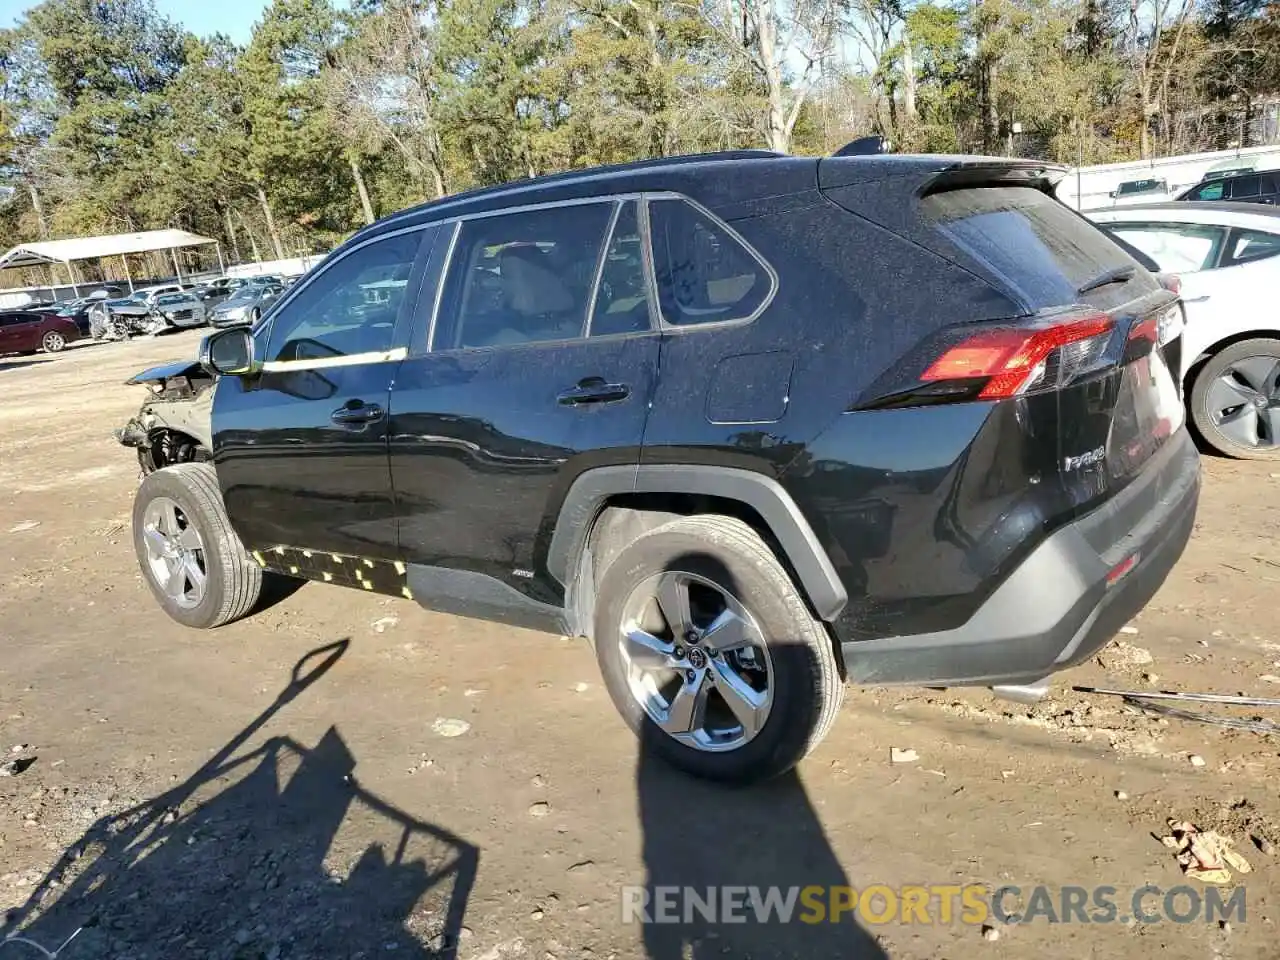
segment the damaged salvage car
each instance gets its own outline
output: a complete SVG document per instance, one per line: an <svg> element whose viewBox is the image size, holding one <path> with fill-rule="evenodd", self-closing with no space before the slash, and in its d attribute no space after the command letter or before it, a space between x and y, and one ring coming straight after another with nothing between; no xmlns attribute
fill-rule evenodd
<svg viewBox="0 0 1280 960"><path fill-rule="evenodd" d="M430 609L590 640L610 699L650 752L697 776L743 783L783 774L824 738L850 684L981 685L1022 701L1043 696L1051 675L1091 658L1160 588L1192 534L1200 486L1199 456L1186 427L1179 377L1183 317L1177 296L1122 247L1053 196L1063 169L1028 160L912 155L806 157L745 150L572 172L464 193L395 214L356 233L266 310L257 326L218 330L202 342L199 365L175 364L138 375L152 394L120 439L139 450L145 472L132 508L135 556L157 604L179 624L214 628L251 614L269 577L305 579L410 599Z"/></svg>

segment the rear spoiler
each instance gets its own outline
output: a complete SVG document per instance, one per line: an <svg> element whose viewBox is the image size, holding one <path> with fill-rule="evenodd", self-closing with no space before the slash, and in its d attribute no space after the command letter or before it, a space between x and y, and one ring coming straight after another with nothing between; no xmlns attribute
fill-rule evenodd
<svg viewBox="0 0 1280 960"><path fill-rule="evenodd" d="M950 190L978 186L1023 186L1050 192L1067 175L1067 167L1038 161L991 159L983 159L961 161L938 173L924 184L918 195L925 196Z"/></svg>
<svg viewBox="0 0 1280 960"><path fill-rule="evenodd" d="M1050 192L1067 173L1066 167L1041 161L952 155L864 154L827 157L819 160L818 185L821 190L875 183L891 188L900 197L902 191L921 196L965 187L1007 185L1027 186Z"/></svg>

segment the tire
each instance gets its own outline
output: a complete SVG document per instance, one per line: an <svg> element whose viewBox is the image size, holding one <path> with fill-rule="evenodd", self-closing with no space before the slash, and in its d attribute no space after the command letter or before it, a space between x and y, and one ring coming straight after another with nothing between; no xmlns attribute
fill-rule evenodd
<svg viewBox="0 0 1280 960"><path fill-rule="evenodd" d="M158 603L172 619L187 626L201 629L214 628L244 617L256 605L263 585L263 571L247 552L230 525L222 503L214 468L210 464L192 463L166 467L144 476L135 497L133 512L133 538L140 569ZM148 528L152 508L162 514L170 503L176 507L183 536L194 527L200 546L195 557L187 556L203 568L204 578L203 591L197 594L194 581L188 577L182 585L182 599L158 579L157 567L152 552L157 541L151 534L164 531ZM162 558L159 569L167 569L176 564Z"/></svg>
<svg viewBox="0 0 1280 960"><path fill-rule="evenodd" d="M598 580L593 639L604 682L622 717L641 739L641 747L695 777L743 785L779 776L794 767L828 732L843 700L844 690L827 627L814 618L780 562L758 534L745 523L725 516L707 515L676 519L642 535L621 550ZM739 745L699 746L665 732L633 691L633 677L649 675L624 652L624 628L639 622L631 617L654 583L663 584L665 574L690 579L702 600L724 590L747 615L747 635L757 638L749 658L768 664L770 698L765 719L754 734ZM685 665L703 665L715 688L726 689L727 653L694 659L693 648L710 642L714 632L707 630L685 650ZM673 635L662 605L642 607L663 620L662 637ZM684 681L695 673L681 669L670 682L683 693L691 687ZM716 691L721 711L732 723L727 698ZM713 703L704 711L709 718L715 712Z"/></svg>
<svg viewBox="0 0 1280 960"><path fill-rule="evenodd" d="M1189 405L1192 422L1205 443L1219 453L1235 458L1257 460L1280 460L1280 370L1280 339L1256 338L1237 343L1218 352L1205 361L1196 374L1190 392ZM1260 398L1250 406L1252 397Z"/></svg>
<svg viewBox="0 0 1280 960"><path fill-rule="evenodd" d="M61 333L54 330L49 330L43 336L41 342L42 349L47 353L57 353L62 351L67 345L66 337Z"/></svg>

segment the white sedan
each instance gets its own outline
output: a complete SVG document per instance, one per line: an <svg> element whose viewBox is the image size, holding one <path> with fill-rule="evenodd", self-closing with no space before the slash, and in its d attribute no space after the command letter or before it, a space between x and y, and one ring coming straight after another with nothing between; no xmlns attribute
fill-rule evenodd
<svg viewBox="0 0 1280 960"><path fill-rule="evenodd" d="M1179 275L1187 322L1183 336L1182 373L1192 422L1207 443L1225 455L1253 459L1280 459L1280 210L1249 203L1172 202L1094 211L1087 214L1096 224L1153 259L1163 272Z"/></svg>

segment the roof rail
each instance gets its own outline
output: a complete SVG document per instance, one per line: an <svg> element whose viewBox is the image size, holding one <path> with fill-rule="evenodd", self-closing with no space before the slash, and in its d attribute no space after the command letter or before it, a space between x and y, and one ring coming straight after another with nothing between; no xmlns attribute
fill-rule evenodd
<svg viewBox="0 0 1280 960"><path fill-rule="evenodd" d="M892 144L887 138L879 135L872 135L856 139L845 145L834 153L834 157L861 156L882 154L892 152Z"/></svg>

